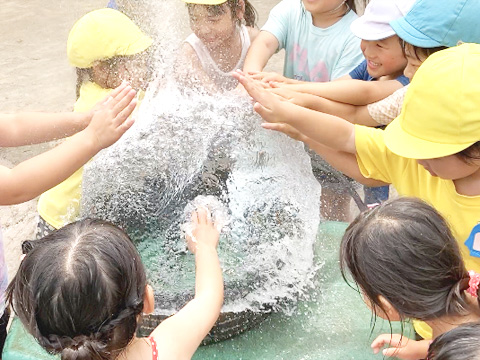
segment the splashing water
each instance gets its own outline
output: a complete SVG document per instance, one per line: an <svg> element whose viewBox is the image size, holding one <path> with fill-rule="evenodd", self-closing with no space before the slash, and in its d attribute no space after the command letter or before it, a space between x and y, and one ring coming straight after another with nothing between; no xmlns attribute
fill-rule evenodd
<svg viewBox="0 0 480 360"><path fill-rule="evenodd" d="M124 227L136 244L146 265L149 279L156 291L157 314L170 314L191 298L194 287L194 257L187 252L180 225L186 221L185 210L198 195L214 196L227 210L229 221L222 233L219 248L219 254L224 274L226 291L224 311L262 310L267 305L276 305L279 299L295 300L307 285L314 271L312 250L319 220L320 186L311 173L310 160L302 145L281 134L265 130L260 126L261 120L252 110L251 102L236 95L206 95L169 88L148 90L139 112L136 123L118 143L103 151L85 167L84 173L81 215L98 217L109 220Z"/></svg>

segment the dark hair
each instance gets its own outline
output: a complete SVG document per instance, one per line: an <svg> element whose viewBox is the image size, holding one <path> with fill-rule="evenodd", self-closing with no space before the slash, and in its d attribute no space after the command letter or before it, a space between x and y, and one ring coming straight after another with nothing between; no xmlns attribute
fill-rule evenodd
<svg viewBox="0 0 480 360"><path fill-rule="evenodd" d="M26 328L48 352L61 355L62 360L72 359L79 360L108 360L116 358L132 339L137 327L137 319L143 309L146 280L145 270L138 253L126 233L112 224L100 220L86 219L68 225L36 241L26 242L22 247L27 254L7 290L7 299Z"/></svg>
<svg viewBox="0 0 480 360"><path fill-rule="evenodd" d="M237 9L241 7L243 2L245 6L244 19L247 26L251 27L255 27L256 25L258 15L257 12L251 3L247 0L227 0L226 2L218 5L202 5L190 3L187 3L187 7L190 13L193 8L197 6L205 6L208 13L214 16L225 14L227 6L231 10L232 18L234 18L236 13Z"/></svg>
<svg viewBox="0 0 480 360"><path fill-rule="evenodd" d="M388 300L397 311L402 319L411 318L422 320L434 319L449 315L466 315L472 311L479 311L471 308L465 299L464 291L468 288L469 276L465 268L458 245L443 217L433 208L420 199L404 197L388 201L373 209L360 214L348 227L341 242L340 262L342 275L346 281L348 272L371 304L374 314L376 309L386 310L379 300L379 295Z"/></svg>
<svg viewBox="0 0 480 360"><path fill-rule="evenodd" d="M468 323L457 327L437 337L432 343L429 348L427 358L429 360L480 360L480 349L479 345L480 341L480 323Z"/></svg>
<svg viewBox="0 0 480 360"><path fill-rule="evenodd" d="M473 159L474 160L480 160L480 140L472 145L458 153L456 155L467 164L471 164Z"/></svg>
<svg viewBox="0 0 480 360"><path fill-rule="evenodd" d="M404 56L406 56L406 48L408 45L411 49L413 53L418 60L422 60L421 55L423 58L427 58L434 53L448 48L449 47L443 46L436 47L430 48L425 48L416 46L406 42L403 39L399 38L402 49Z"/></svg>

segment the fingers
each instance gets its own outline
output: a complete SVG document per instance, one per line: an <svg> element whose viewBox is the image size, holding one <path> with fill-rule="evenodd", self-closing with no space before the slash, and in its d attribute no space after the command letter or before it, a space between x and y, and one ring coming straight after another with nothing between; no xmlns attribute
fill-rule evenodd
<svg viewBox="0 0 480 360"><path fill-rule="evenodd" d="M127 87L113 100L117 103L112 107L112 110L114 114L118 114L126 108L132 101L136 95L136 91L131 88Z"/></svg>
<svg viewBox="0 0 480 360"><path fill-rule="evenodd" d="M129 101L131 102L126 106L116 115L114 120L114 124L116 127L125 126L131 122L130 126L128 126L128 128L132 125L133 125L134 120L130 118L130 121L126 121L135 109L137 105L137 100L133 98Z"/></svg>
<svg viewBox="0 0 480 360"><path fill-rule="evenodd" d="M113 97L114 98L118 95L127 87L128 83L126 82L122 82L119 86L110 92L109 96Z"/></svg>
<svg viewBox="0 0 480 360"><path fill-rule="evenodd" d="M401 348L391 347L393 348L389 348L383 349L382 354L387 357L398 357L402 355L402 350ZM378 354L378 351L377 352Z"/></svg>

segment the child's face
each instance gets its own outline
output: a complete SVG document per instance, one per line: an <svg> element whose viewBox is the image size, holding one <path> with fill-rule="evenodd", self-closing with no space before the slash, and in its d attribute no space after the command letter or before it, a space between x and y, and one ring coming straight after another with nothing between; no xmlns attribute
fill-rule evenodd
<svg viewBox="0 0 480 360"><path fill-rule="evenodd" d="M414 75L422 63L425 61L427 57L419 52L416 54L413 47L409 44L405 44L405 56L407 60L407 65L404 70L404 75L410 79L410 81L411 81Z"/></svg>
<svg viewBox="0 0 480 360"><path fill-rule="evenodd" d="M397 77L401 75L407 63L407 61L404 55L398 36L395 35L385 39L373 41L365 40L361 40L361 49L367 62L367 72L374 78L378 78L384 76L388 76Z"/></svg>
<svg viewBox="0 0 480 360"><path fill-rule="evenodd" d="M195 35L197 36L210 51L222 46L231 40L235 34L236 28L236 16L242 16L238 14L232 15L231 9L226 5L222 5L225 11L216 13L208 10L207 6L200 5L196 5L189 7L190 26Z"/></svg>
<svg viewBox="0 0 480 360"><path fill-rule="evenodd" d="M305 7L305 9L314 15L326 13L336 9L342 5L345 1L343 0L302 0L303 3Z"/></svg>
<svg viewBox="0 0 480 360"><path fill-rule="evenodd" d="M417 163L422 166L433 176L449 180L456 180L466 178L480 170L480 162L476 161L471 163L467 163L460 158L459 156L455 155L451 155L445 157L430 159L417 160Z"/></svg>

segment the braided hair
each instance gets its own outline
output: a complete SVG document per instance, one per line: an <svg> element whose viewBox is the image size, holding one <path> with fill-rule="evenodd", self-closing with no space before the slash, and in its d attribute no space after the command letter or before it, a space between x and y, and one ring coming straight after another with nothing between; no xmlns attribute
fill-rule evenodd
<svg viewBox="0 0 480 360"><path fill-rule="evenodd" d="M16 275L7 289L7 299L26 328L46 350L54 354L61 354L62 360L108 360L116 358L132 339L137 327L137 320L143 308L146 282L145 271L139 255L127 234L112 224L99 220L86 219L68 225L37 241L25 242L22 247L26 255Z"/></svg>

